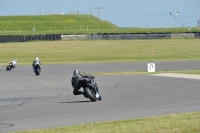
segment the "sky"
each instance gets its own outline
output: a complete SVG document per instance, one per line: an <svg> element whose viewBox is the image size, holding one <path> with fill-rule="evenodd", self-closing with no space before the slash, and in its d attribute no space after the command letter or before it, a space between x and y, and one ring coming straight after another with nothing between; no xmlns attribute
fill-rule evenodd
<svg viewBox="0 0 200 133"><path fill-rule="evenodd" d="M190 26L192 27L198 25L198 20L200 20L200 0L0 0L0 16L31 15L38 15L43 14L41 15L56 14L66 14L75 13L79 12L79 14L90 14L102 20L108 21L120 27L139 27L143 28L150 27L148 28L178 27L182 27L182 26L186 27ZM170 11L172 13L170 16ZM175 14L178 12L178 15Z"/></svg>

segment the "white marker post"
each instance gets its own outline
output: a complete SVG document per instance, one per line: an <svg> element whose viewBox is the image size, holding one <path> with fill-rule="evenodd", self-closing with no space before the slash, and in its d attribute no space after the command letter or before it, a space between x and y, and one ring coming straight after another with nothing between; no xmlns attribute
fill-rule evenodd
<svg viewBox="0 0 200 133"><path fill-rule="evenodd" d="M150 72L155 72L155 63L148 63L147 68L149 73Z"/></svg>

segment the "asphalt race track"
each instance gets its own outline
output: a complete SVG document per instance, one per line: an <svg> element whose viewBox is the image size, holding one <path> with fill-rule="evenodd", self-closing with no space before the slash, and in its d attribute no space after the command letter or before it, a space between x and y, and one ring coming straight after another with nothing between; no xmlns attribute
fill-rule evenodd
<svg viewBox="0 0 200 133"><path fill-rule="evenodd" d="M4 65L0 67L0 133L11 132L32 129L50 128L62 126L105 121L132 118L138 118L151 116L164 115L175 113L179 113L200 111L200 79L195 79L177 78L146 75L133 75L119 76L113 75L105 76L96 76L96 80L99 87L100 94L102 95L103 101L91 102L83 96L74 96L72 93L71 79L73 70L78 69L83 72L103 72L136 71L147 70L147 63L121 63L99 64L90 64L48 65L42 66L42 72L40 76L36 76L32 70L31 66L17 66L17 68L7 72ZM200 61L183 61L181 62L156 62L156 70L183 70L200 69Z"/></svg>

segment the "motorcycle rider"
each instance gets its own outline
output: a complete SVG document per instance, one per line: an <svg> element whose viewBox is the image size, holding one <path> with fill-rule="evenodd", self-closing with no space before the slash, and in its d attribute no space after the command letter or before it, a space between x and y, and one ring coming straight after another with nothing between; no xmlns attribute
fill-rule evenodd
<svg viewBox="0 0 200 133"><path fill-rule="evenodd" d="M74 89L73 92L74 95L82 95L83 94L87 99L87 97L84 93L83 91L79 91L81 87L82 81L83 83L85 79L86 80L89 81L92 76L93 78L93 76L88 74L82 73L78 70L76 70L73 72L73 76L71 80L71 83ZM98 90L98 86L97 89L97 91L99 94Z"/></svg>
<svg viewBox="0 0 200 133"><path fill-rule="evenodd" d="M14 61L9 62L10 65L10 62L13 66L14 67L16 68L17 63L17 59L12 60Z"/></svg>
<svg viewBox="0 0 200 133"><path fill-rule="evenodd" d="M35 64L38 60L39 61L40 69L40 73L41 71L41 63L38 57L36 57L32 64L33 70L35 66Z"/></svg>

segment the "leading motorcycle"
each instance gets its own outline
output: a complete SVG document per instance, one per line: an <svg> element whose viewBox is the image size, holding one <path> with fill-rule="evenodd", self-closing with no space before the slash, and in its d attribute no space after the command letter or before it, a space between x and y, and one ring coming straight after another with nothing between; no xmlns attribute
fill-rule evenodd
<svg viewBox="0 0 200 133"><path fill-rule="evenodd" d="M34 71L36 75L40 75L41 69L39 61L35 61L33 67L33 71Z"/></svg>
<svg viewBox="0 0 200 133"><path fill-rule="evenodd" d="M102 100L102 98L100 94L99 93L97 84L95 80L94 79L95 77L91 75L90 78L88 78L84 79L84 81L82 85L84 91L84 95L85 97L90 99L90 100L94 102L98 100L100 100L98 101Z"/></svg>
<svg viewBox="0 0 200 133"><path fill-rule="evenodd" d="M14 68L14 66L12 62L11 62L7 65L6 70L8 71Z"/></svg>

